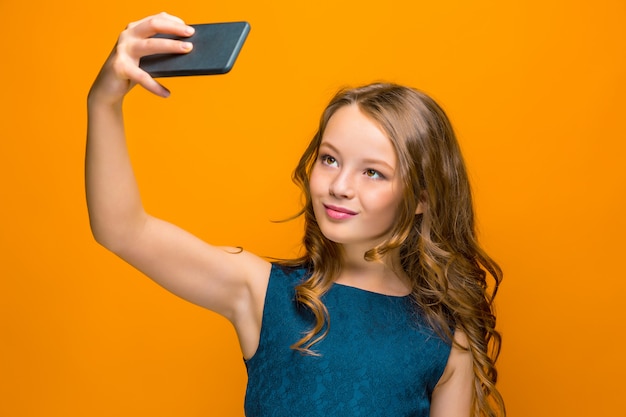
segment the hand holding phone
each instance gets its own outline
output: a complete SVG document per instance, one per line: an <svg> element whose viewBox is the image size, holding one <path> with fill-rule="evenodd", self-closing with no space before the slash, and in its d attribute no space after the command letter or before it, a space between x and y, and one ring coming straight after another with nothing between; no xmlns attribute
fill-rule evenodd
<svg viewBox="0 0 626 417"><path fill-rule="evenodd" d="M249 22L230 22L192 25L195 29L194 35L184 38L160 34L154 37L159 37L189 41L193 44L193 48L188 54L159 54L142 57L139 66L153 77L165 77L225 74L231 70L245 41L250 30Z"/></svg>

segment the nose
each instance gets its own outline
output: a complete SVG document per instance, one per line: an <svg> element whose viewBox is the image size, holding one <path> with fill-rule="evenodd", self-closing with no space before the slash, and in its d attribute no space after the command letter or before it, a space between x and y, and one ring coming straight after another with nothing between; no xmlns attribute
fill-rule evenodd
<svg viewBox="0 0 626 417"><path fill-rule="evenodd" d="M332 180L329 185L329 193L333 196L338 198L342 198L349 199L353 198L355 193L354 187L355 185L352 178L347 170L341 170L336 174Z"/></svg>

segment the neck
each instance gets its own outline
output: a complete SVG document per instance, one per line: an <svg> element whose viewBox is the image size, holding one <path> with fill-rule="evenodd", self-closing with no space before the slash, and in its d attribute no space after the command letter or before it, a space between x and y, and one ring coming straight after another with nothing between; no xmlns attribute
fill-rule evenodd
<svg viewBox="0 0 626 417"><path fill-rule="evenodd" d="M395 250L385 255L382 260L374 261L368 261L364 258L366 251L360 250L349 250L349 248L344 247L343 265L342 270L336 280L337 283L388 295L408 295L411 291L411 285L408 278L401 268L399 260L399 251Z"/></svg>

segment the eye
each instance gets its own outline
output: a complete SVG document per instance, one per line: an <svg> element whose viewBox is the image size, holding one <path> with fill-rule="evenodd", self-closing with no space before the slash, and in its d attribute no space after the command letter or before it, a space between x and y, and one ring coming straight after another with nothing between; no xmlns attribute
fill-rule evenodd
<svg viewBox="0 0 626 417"><path fill-rule="evenodd" d="M329 155L324 155L320 156L320 159L323 164L329 166L334 166L337 164L337 160L333 157Z"/></svg>
<svg viewBox="0 0 626 417"><path fill-rule="evenodd" d="M364 172L365 175L370 178L375 179L383 179L385 178L382 174L377 171L373 169L366 169Z"/></svg>

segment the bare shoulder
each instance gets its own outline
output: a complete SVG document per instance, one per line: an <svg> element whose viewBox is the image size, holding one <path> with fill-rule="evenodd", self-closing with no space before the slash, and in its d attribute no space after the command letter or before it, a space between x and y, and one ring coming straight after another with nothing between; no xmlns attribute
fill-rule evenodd
<svg viewBox="0 0 626 417"><path fill-rule="evenodd" d="M239 247L221 246L217 248L220 249L225 253L224 261L225 265L231 265L244 277L243 281L248 288L255 297L261 296L264 300L266 288L268 283L271 270L271 263L267 260L251 252L245 250Z"/></svg>
<svg viewBox="0 0 626 417"><path fill-rule="evenodd" d="M473 363L471 354L469 351L469 345L467 335L461 330L457 329L454 334L454 342L451 348L450 354L444 372L437 385L437 387L443 385L452 378L455 373L466 370L472 367Z"/></svg>
<svg viewBox="0 0 626 417"><path fill-rule="evenodd" d="M435 388L433 392L430 417L466 417L470 416L474 385L473 357L469 349L469 342L466 334L462 330L456 329L454 336L454 340L444 372Z"/></svg>
<svg viewBox="0 0 626 417"><path fill-rule="evenodd" d="M246 250L240 247L228 246L216 246L216 248L221 250L224 254L224 261L227 265L231 265L252 277L259 275L263 275L263 272L269 272L271 265L271 263L264 258L252 252Z"/></svg>
<svg viewBox="0 0 626 417"><path fill-rule="evenodd" d="M267 260L253 253L238 247L221 246L216 248L224 253L220 257L219 265L216 269L230 279L240 283L240 290L245 292L248 296L244 301L253 308L259 304L263 304L271 270L271 263Z"/></svg>
<svg viewBox="0 0 626 417"><path fill-rule="evenodd" d="M235 262L225 262L229 264L236 265L242 275L246 277L244 281L244 292L233 307L232 312L229 318L233 325L237 334L242 352L245 358L252 357L258 347L266 294L272 267L270 262L250 252L235 247L219 247Z"/></svg>

